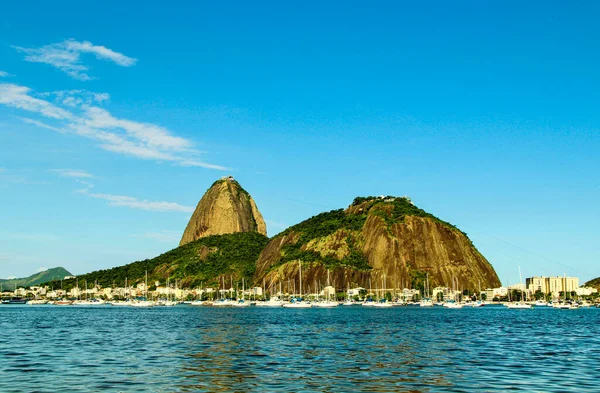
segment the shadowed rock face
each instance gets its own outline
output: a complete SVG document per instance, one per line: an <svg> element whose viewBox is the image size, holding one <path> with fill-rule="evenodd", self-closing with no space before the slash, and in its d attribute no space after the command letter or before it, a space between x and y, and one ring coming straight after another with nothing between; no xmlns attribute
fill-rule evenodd
<svg viewBox="0 0 600 393"><path fill-rule="evenodd" d="M215 182L206 192L198 204L184 232L179 245L183 245L203 237L241 232L257 232L266 236L266 226L262 216L252 198L235 180L227 179Z"/></svg>
<svg viewBox="0 0 600 393"><path fill-rule="evenodd" d="M316 216L287 230L271 240L258 258L254 283L270 285L299 286L299 260L302 264L303 292L326 284L328 269L330 273L330 283L340 290L356 286L378 288L410 288L421 289L428 274L430 287L441 286L452 287L453 281L458 283L458 289L476 290L499 286L500 282L492 266L478 251L465 234L453 226L415 207L408 199L398 198L385 200L373 199L354 204L344 211L334 211Z"/></svg>

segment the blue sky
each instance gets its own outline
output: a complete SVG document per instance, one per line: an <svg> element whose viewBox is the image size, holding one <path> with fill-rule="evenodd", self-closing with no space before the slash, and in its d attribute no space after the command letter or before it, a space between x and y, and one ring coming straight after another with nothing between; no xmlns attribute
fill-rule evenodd
<svg viewBox="0 0 600 393"><path fill-rule="evenodd" d="M503 282L518 282L518 265L525 275L576 275L583 281L599 276L600 175L599 47L600 27L596 21L600 6L597 2L372 2L218 2L145 3L144 7L127 7L118 2L55 2L51 4L5 1L0 23L0 277L29 275L39 269L61 265L76 274L155 256L176 246L195 204L216 178L232 173L254 197L267 222L269 235L322 211L347 206L356 195L409 195L417 205L463 229L496 269Z"/></svg>

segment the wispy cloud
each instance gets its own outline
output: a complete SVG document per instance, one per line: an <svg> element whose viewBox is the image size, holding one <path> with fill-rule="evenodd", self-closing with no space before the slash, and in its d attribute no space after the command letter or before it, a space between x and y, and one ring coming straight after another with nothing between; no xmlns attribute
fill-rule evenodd
<svg viewBox="0 0 600 393"><path fill-rule="evenodd" d="M37 269L36 268L36 273L39 273L47 271L49 269L46 267L41 267Z"/></svg>
<svg viewBox="0 0 600 393"><path fill-rule="evenodd" d="M0 70L0 77L5 77L10 76L10 74L4 71Z"/></svg>
<svg viewBox="0 0 600 393"><path fill-rule="evenodd" d="M104 93L95 93L79 90L64 91L60 92L36 94L28 87L12 84L0 84L0 104L36 113L55 120L61 124L57 127L31 118L20 118L25 122L58 132L71 133L99 142L99 147L105 150L139 158L166 161L182 166L191 166L219 170L228 170L224 166L213 164L198 160L200 152L194 149L192 141L175 135L165 127L149 123L133 121L128 119L115 117L106 109L90 105L94 102L102 102L110 97ZM57 97L58 104L39 98L50 95Z"/></svg>
<svg viewBox="0 0 600 393"><path fill-rule="evenodd" d="M78 90L63 90L39 94L43 97L50 96L54 97L56 102L62 105L74 108L86 105L100 104L110 99L110 95L107 93L98 93L86 90L80 89Z"/></svg>
<svg viewBox="0 0 600 393"><path fill-rule="evenodd" d="M21 117L17 117L17 118L26 123L34 125L38 127L48 129L57 132L62 133L65 131L63 130L49 125L40 121L28 118Z"/></svg>
<svg viewBox="0 0 600 393"><path fill-rule="evenodd" d="M81 178L94 178L94 175L91 174L83 170L71 169L53 169L52 172L55 172L59 174L64 177Z"/></svg>
<svg viewBox="0 0 600 393"><path fill-rule="evenodd" d="M140 200L140 199L134 197L118 195L97 193L92 193L89 188L76 191L82 194L94 198L108 201L110 206L128 207L130 208L150 211L171 212L181 212L190 213L194 211L194 207L181 205L173 202Z"/></svg>
<svg viewBox="0 0 600 393"><path fill-rule="evenodd" d="M30 95L31 89L27 87L13 84L0 84L0 104L3 104L12 107L38 113L46 117L62 120L73 120L74 118L73 114L47 101L34 97Z"/></svg>
<svg viewBox="0 0 600 393"><path fill-rule="evenodd" d="M135 65L137 59L129 57L121 53L112 50L103 46L94 45L90 42L86 41L80 42L73 39L69 39L62 42L48 45L37 48L27 48L14 46L15 49L26 54L25 60L30 62L45 63L59 69L75 79L83 81L93 79L87 73L89 67L83 64L81 60L81 55L86 53L95 55L95 58L110 61L120 66L129 67Z"/></svg>

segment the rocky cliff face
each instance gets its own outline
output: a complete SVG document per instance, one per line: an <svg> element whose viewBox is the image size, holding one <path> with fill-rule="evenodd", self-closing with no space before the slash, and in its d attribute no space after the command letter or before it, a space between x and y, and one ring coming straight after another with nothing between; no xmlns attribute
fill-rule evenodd
<svg viewBox="0 0 600 393"><path fill-rule="evenodd" d="M251 196L234 179L230 177L216 181L206 192L198 204L184 232L180 242L180 246L201 238L213 235L218 235L242 232L257 232L266 236L266 226L262 216Z"/></svg>
<svg viewBox="0 0 600 393"><path fill-rule="evenodd" d="M290 228L272 239L261 253L257 262L255 280L257 284L265 282L268 288L271 284L295 285L299 290L299 262L302 266L303 292L317 285L326 285L327 270L330 270L330 283L340 290L344 290L348 285L377 288L405 288L422 289L428 274L430 287L443 286L452 287L454 281L459 289L475 289L500 286L500 282L492 266L478 251L465 234L453 226L417 208L406 198L357 198L349 208L321 214Z"/></svg>

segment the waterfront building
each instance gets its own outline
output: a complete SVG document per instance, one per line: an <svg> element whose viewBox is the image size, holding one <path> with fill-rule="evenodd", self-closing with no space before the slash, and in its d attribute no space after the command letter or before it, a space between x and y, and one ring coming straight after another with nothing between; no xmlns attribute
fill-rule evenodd
<svg viewBox="0 0 600 393"><path fill-rule="evenodd" d="M366 289L361 287L358 287L354 288L348 289L347 294L349 298L356 296L359 296L361 292L365 290Z"/></svg>
<svg viewBox="0 0 600 393"><path fill-rule="evenodd" d="M336 292L334 287L332 286L328 286L324 288L323 289L319 294L319 296L335 296Z"/></svg>
<svg viewBox="0 0 600 393"><path fill-rule="evenodd" d="M587 287L580 287L575 290L577 296L589 296L593 294L598 292L599 291L595 288Z"/></svg>
<svg viewBox="0 0 600 393"><path fill-rule="evenodd" d="M533 293L540 291L544 294L550 294L554 297L558 297L560 293L564 291L571 292L576 291L579 286L579 277L565 277L557 276L553 277L537 276L526 279L526 284L529 291Z"/></svg>
<svg viewBox="0 0 600 393"><path fill-rule="evenodd" d="M252 287L250 291L250 295L261 296L263 295L263 288L261 287Z"/></svg>

